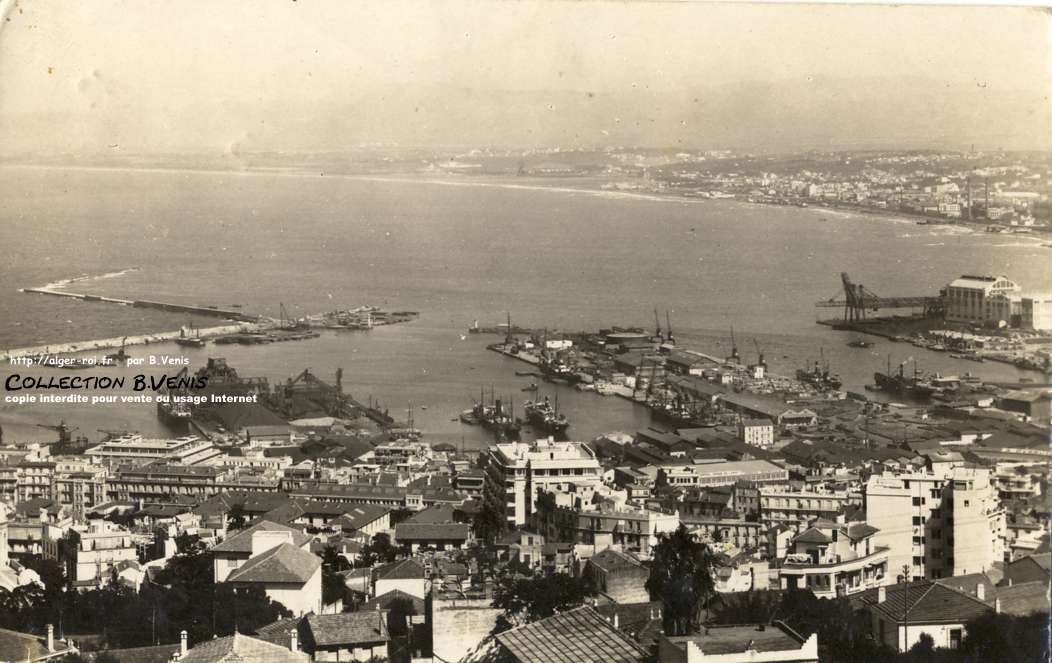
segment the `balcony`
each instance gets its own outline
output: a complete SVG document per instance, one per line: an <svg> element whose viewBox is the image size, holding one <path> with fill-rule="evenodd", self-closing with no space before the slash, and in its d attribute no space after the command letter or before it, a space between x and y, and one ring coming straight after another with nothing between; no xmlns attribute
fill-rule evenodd
<svg viewBox="0 0 1052 663"><path fill-rule="evenodd" d="M809 589L819 598L833 598L840 595L852 594L881 585L887 569L888 547L878 547L873 553L848 560L814 561L801 559L791 554L781 562L779 571L782 589L794 588Z"/></svg>

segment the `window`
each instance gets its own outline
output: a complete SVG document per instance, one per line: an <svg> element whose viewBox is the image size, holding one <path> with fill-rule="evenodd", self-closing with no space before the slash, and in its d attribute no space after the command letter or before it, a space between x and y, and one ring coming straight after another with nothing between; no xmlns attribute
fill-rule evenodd
<svg viewBox="0 0 1052 663"><path fill-rule="evenodd" d="M911 559L913 559L913 565L918 566L920 566L923 562L923 558L919 556L915 556Z"/></svg>
<svg viewBox="0 0 1052 663"><path fill-rule="evenodd" d="M950 629L949 644L949 649L959 649L961 645L962 637L962 629Z"/></svg>
<svg viewBox="0 0 1052 663"><path fill-rule="evenodd" d="M922 518L919 516L913 516L912 521L914 526L918 526L922 525Z"/></svg>
<svg viewBox="0 0 1052 663"><path fill-rule="evenodd" d="M922 498L918 497L914 497L913 496L912 501L913 506L920 506L922 503Z"/></svg>

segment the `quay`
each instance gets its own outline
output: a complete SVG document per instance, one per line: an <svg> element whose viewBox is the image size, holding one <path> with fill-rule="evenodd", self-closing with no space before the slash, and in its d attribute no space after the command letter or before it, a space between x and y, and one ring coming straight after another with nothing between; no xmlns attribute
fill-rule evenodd
<svg viewBox="0 0 1052 663"><path fill-rule="evenodd" d="M141 308L149 308L173 312L218 317L245 322L257 322L261 320L260 316L247 314L241 311L210 306L193 305L149 300L133 300L71 292L47 287L43 288L22 288L21 292L70 298L88 302L99 302L110 303Z"/></svg>
<svg viewBox="0 0 1052 663"><path fill-rule="evenodd" d="M100 339L0 350L0 361L7 361L14 357L45 355L58 355L119 348L124 346L143 345L173 341L181 336L181 330L151 334ZM204 339L226 334L256 330L264 326L243 324L220 326L197 330L199 337Z"/></svg>

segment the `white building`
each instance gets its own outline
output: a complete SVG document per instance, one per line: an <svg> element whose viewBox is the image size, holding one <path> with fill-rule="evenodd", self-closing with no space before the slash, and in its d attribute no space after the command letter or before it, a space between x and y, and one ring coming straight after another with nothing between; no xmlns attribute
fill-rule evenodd
<svg viewBox="0 0 1052 663"><path fill-rule="evenodd" d="M833 598L857 593L886 584L888 580L888 551L886 547L874 545L873 539L878 529L863 523L844 524L819 518L790 541L785 557L778 562L781 589L810 589L818 598Z"/></svg>
<svg viewBox="0 0 1052 663"><path fill-rule="evenodd" d="M1003 313L1002 308L995 300L1002 296L1002 300L1019 291L1020 287L1006 277L965 275L947 284L945 297L946 319L950 321L980 324L997 321Z"/></svg>
<svg viewBox="0 0 1052 663"><path fill-rule="evenodd" d="M85 590L100 588L109 583L116 568L124 563L137 561L137 545L129 531L106 521L97 520L85 525L45 524L43 528L43 548L45 557L54 559L64 566L66 577L75 588Z"/></svg>
<svg viewBox="0 0 1052 663"><path fill-rule="evenodd" d="M728 461L700 462L689 464L670 464L659 467L658 483L678 487L696 486L709 487L732 485L739 481L748 481L758 483L788 483L788 470L766 460L750 460L748 461Z"/></svg>
<svg viewBox="0 0 1052 663"><path fill-rule="evenodd" d="M96 463L116 462L121 464L126 462L139 464L160 461L185 465L207 465L219 462L223 459L223 454L211 441L191 435L172 439L148 439L138 434L130 434L111 439L86 450L84 454L88 456Z"/></svg>
<svg viewBox="0 0 1052 663"><path fill-rule="evenodd" d="M321 614L323 607L322 598L321 559L298 546L293 532L260 529L251 533L251 556L227 576L226 581L239 588L260 587L272 601L279 602L297 616L310 613Z"/></svg>
<svg viewBox="0 0 1052 663"><path fill-rule="evenodd" d="M538 492L559 492L572 485L595 488L602 483L602 469L592 450L581 442L557 442L550 438L532 443L519 442L498 444L490 447L487 462L486 499L504 506L508 523L515 526L526 524L529 516L534 510Z"/></svg>
<svg viewBox="0 0 1052 663"><path fill-rule="evenodd" d="M762 418L754 419L742 419L739 423L739 435L744 443L764 449L768 448L774 444L774 426L771 420Z"/></svg>
<svg viewBox="0 0 1052 663"><path fill-rule="evenodd" d="M889 574L901 575L904 567L908 567L910 579L933 579L986 571L996 562L1004 560L1006 530L1005 515L990 479L990 470L955 467L933 472L914 472L895 475L874 475L867 484L865 498L867 522L880 530L874 537L874 544L889 547Z"/></svg>

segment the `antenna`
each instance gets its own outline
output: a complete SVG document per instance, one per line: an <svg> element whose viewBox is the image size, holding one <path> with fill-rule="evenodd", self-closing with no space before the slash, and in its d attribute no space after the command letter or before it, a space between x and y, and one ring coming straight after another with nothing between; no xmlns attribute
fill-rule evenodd
<svg viewBox="0 0 1052 663"><path fill-rule="evenodd" d="M667 342L670 344L674 344L675 342L672 331L669 312L670 311L666 310L666 324Z"/></svg>

